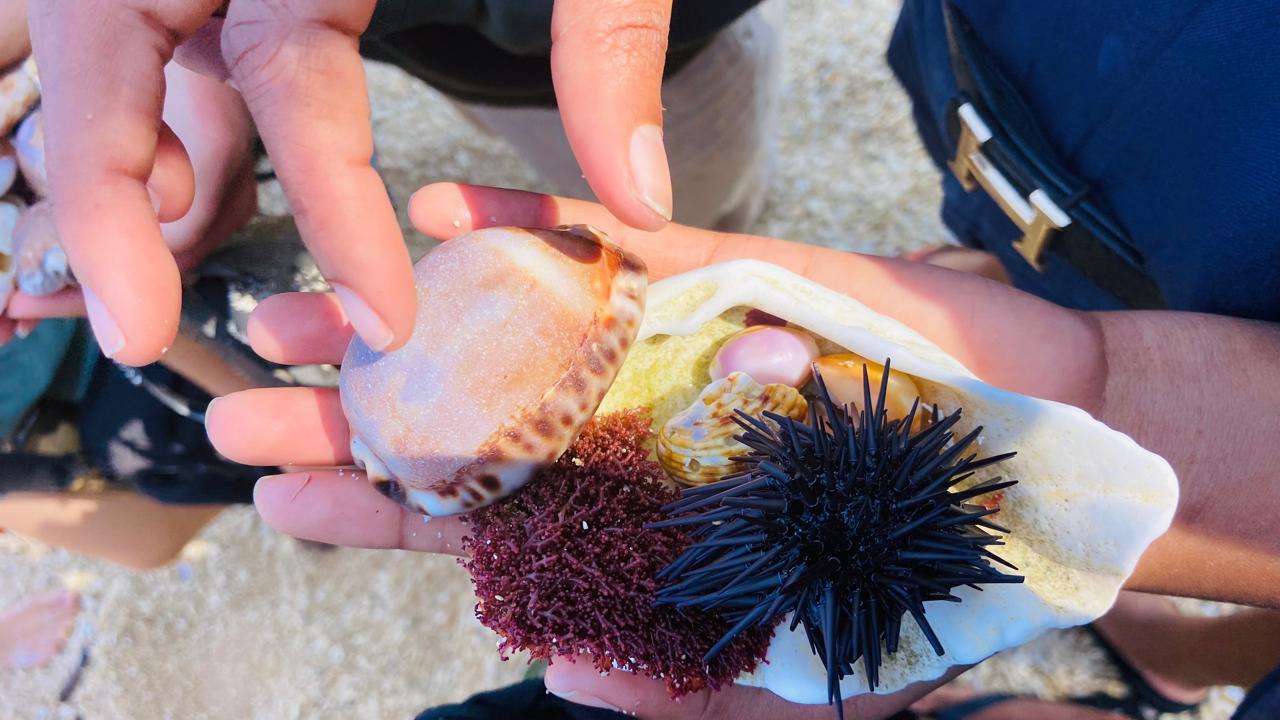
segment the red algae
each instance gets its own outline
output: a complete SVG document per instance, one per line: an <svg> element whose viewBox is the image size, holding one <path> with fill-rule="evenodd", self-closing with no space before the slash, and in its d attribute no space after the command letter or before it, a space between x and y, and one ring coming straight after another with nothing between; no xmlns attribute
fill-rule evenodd
<svg viewBox="0 0 1280 720"><path fill-rule="evenodd" d="M718 689L763 661L773 626L746 630L708 664L701 658L731 627L714 611L654 605L661 584L656 575L679 556L692 541L683 528L645 529L646 524L666 519L661 507L680 498L666 483L666 474L644 449L651 436L649 414L644 410L628 410L592 419L566 453L515 496L471 514L472 533L463 543L471 558L460 561L471 572L478 599L477 618L503 637L499 648L504 657L525 649L536 659L586 654L602 673L620 667L665 680L672 698L706 688Z"/></svg>

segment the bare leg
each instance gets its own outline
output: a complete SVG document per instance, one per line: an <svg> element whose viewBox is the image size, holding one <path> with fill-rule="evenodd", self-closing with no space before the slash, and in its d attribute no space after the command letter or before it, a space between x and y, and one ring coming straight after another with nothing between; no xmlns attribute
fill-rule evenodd
<svg viewBox="0 0 1280 720"><path fill-rule="evenodd" d="M135 569L149 569L162 566L176 557L183 547L208 522L222 510L222 506L194 505L190 506L166 505L141 495L127 492L105 492L76 494L44 493L12 493L0 498L0 526L51 545Z"/></svg>
<svg viewBox="0 0 1280 720"><path fill-rule="evenodd" d="M71 630L74 619L79 611L79 600L77 595L69 591L55 591L32 596L0 613L0 669L22 669L38 667L48 662L62 647Z"/></svg>
<svg viewBox="0 0 1280 720"><path fill-rule="evenodd" d="M1184 616L1164 597L1123 591L1113 609L1093 624L1154 688L1175 700L1193 701L1203 695L1202 689L1216 685L1252 686L1280 663L1280 611L1249 609L1220 617Z"/></svg>

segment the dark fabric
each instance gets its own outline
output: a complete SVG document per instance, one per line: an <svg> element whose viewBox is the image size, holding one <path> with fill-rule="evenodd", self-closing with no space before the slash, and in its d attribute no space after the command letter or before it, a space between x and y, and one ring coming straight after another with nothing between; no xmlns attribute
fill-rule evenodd
<svg viewBox="0 0 1280 720"><path fill-rule="evenodd" d="M113 481L167 503L184 504L252 504L252 489L258 477L274 471L270 468L245 466L229 462L216 454L209 442L203 424L175 413L144 390L131 384L113 363L103 362L98 365L89 389L79 409L79 425L83 452L89 464L99 469ZM140 369L148 379L179 394L197 410L203 410L211 398L193 385L158 364Z"/></svg>
<svg viewBox="0 0 1280 720"><path fill-rule="evenodd" d="M548 693L541 679L535 678L504 688L475 695L462 703L429 709L418 715L416 720L536 720L624 720L630 716L607 710L586 707L568 702Z"/></svg>
<svg viewBox="0 0 1280 720"><path fill-rule="evenodd" d="M83 393L96 356L84 321L69 319L51 319L40 322L26 338L15 338L0 346L0 444L4 444L15 432L41 397L47 396L73 403Z"/></svg>
<svg viewBox="0 0 1280 720"><path fill-rule="evenodd" d="M1280 22L1280 0L1165 1L1155 4L1107 0L1091 3L1021 3L1010 0L955 0L998 65L1027 102L1047 139L1078 175L1088 179L1145 258L1147 270L1172 308L1280 321L1280 93ZM962 242L995 252L1019 287L1073 308L1120 309L1123 305L1066 263L1050 263L1045 273L1037 273L1010 246L1020 233L983 192L965 193L944 166L954 151L947 132L946 107L956 96L939 0L906 0L890 47L889 62L913 99L915 119L927 149L944 173L942 218Z"/></svg>
<svg viewBox="0 0 1280 720"><path fill-rule="evenodd" d="M1274 720L1280 717L1280 667L1277 668L1251 689L1244 700L1233 715L1231 720Z"/></svg>
<svg viewBox="0 0 1280 720"><path fill-rule="evenodd" d="M549 63L552 0L380 0L360 48L367 58L393 63L456 99L494 105L555 106ZM673 7L665 73L671 75L691 59L714 35L761 1L757 0L676 0Z"/></svg>

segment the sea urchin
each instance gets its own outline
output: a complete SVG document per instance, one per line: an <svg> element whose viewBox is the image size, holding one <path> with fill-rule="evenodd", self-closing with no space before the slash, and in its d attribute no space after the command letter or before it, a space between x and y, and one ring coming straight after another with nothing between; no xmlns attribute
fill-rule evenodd
<svg viewBox="0 0 1280 720"><path fill-rule="evenodd" d="M816 372L817 395L806 423L772 413L734 418L745 431L736 438L750 448L744 472L715 483L683 491L681 499L665 507L670 517L650 527L692 526L695 542L659 575L668 584L658 593L659 601L680 608L717 609L734 625L704 657L711 660L739 634L793 612L791 629L802 623L812 648L827 668L829 702L839 701L839 682L861 658L869 686L877 687L882 656L897 651L904 616L910 613L938 656L945 652L925 615L925 602L937 600L960 602L950 591L960 585L1021 582L1023 577L999 573L990 560L1017 569L990 551L1002 541L984 529L1009 532L987 518L999 508L966 502L1015 484L995 478L964 490L952 490L979 469L1007 459L1012 453L980 459L968 450L981 433L981 426L957 440L952 435L962 411L942 416L935 407L926 415L917 399L906 418L890 420L884 408L889 371L887 360L876 403L864 365L864 401L861 412L836 406ZM915 431L918 414L924 427Z"/></svg>

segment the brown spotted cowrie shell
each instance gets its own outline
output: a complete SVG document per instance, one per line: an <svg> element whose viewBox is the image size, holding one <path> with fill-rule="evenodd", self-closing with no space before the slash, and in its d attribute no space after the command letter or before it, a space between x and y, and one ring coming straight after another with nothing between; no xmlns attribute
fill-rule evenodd
<svg viewBox="0 0 1280 720"><path fill-rule="evenodd" d="M399 351L377 354L356 337L349 347L339 376L342 405L351 427L352 455L378 490L414 511L436 516L466 512L511 494L565 451L603 399L635 338L643 315L647 276L644 264L591 227L577 226L547 230L504 227L478 230L438 246L416 264L417 314L413 336Z"/></svg>

